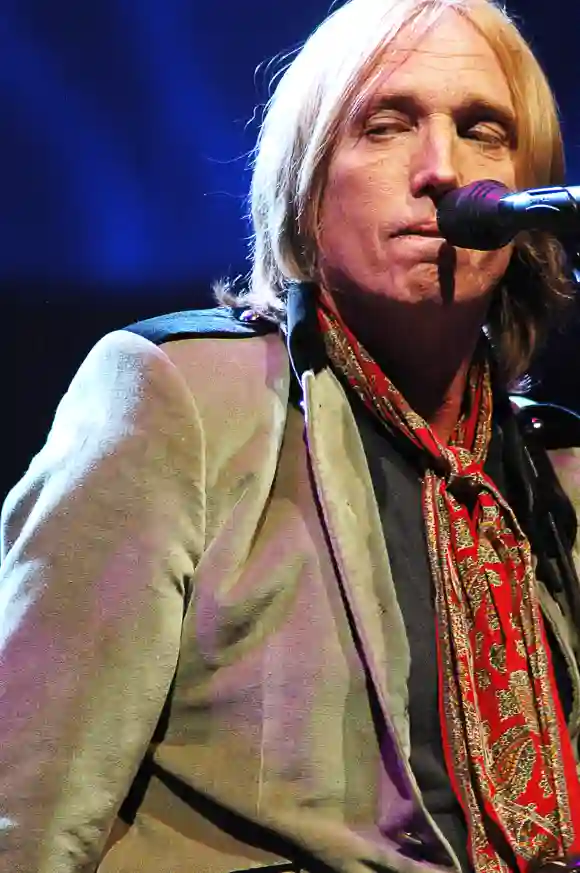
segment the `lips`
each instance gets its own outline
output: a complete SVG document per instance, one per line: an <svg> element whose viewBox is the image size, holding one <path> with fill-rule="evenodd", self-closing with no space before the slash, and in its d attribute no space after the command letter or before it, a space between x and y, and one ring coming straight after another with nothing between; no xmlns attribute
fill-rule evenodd
<svg viewBox="0 0 580 873"><path fill-rule="evenodd" d="M433 223L427 223L429 224L413 225L404 228L396 233L395 236L403 236L412 235L428 237L442 238L442 234L437 224Z"/></svg>

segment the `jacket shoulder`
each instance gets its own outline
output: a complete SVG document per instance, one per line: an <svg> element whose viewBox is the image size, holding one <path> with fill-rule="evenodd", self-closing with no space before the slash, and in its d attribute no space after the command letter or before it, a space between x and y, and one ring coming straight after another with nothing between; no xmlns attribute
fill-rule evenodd
<svg viewBox="0 0 580 873"><path fill-rule="evenodd" d="M247 308L237 309L221 307L181 311L160 315L128 325L124 330L143 337L156 345L162 344L186 338L200 337L213 338L243 338L259 336L274 332L278 329L276 324L260 317Z"/></svg>

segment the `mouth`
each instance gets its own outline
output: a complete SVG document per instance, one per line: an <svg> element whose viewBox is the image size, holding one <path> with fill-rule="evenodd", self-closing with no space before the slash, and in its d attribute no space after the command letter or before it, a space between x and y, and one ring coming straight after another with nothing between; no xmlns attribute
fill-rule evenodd
<svg viewBox="0 0 580 873"><path fill-rule="evenodd" d="M440 239L444 241L441 231L436 224L431 224L427 225L413 226L406 227L399 231L395 235L396 237L403 236L415 236Z"/></svg>
<svg viewBox="0 0 580 873"><path fill-rule="evenodd" d="M401 258L409 263L428 263L448 269L451 264L454 270L457 263L457 250L448 243L437 226L430 224L418 226L408 226L395 233L392 238L394 247Z"/></svg>

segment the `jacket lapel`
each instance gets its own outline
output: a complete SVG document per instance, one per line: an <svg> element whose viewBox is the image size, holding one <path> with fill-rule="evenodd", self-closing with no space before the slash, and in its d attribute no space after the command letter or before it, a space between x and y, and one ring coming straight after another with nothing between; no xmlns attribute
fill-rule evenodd
<svg viewBox="0 0 580 873"><path fill-rule="evenodd" d="M312 303L316 289L308 285L297 285L290 289L288 304L288 345L295 376L302 389L302 404L306 417L306 434L314 484L344 600L356 641L386 723L393 725L402 753L408 758L410 743L407 713L410 654L402 614L397 600L378 507L364 450L353 413L343 388L328 365L322 339L318 330L315 308Z"/></svg>

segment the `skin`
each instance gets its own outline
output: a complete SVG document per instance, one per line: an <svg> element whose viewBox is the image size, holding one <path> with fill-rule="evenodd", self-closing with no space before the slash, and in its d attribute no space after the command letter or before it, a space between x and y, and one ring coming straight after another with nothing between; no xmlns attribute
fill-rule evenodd
<svg viewBox="0 0 580 873"><path fill-rule="evenodd" d="M435 224L437 203L446 192L479 179L493 178L515 188L516 123L508 84L493 50L469 21L450 10L428 34L416 41L403 31L382 62L380 74L354 119L345 125L331 159L319 216L319 264L322 292L417 412L431 425L441 440L447 442L459 417L468 370L494 289L505 272L512 254L512 245L489 253L454 248L436 236L402 233L410 225Z"/></svg>

